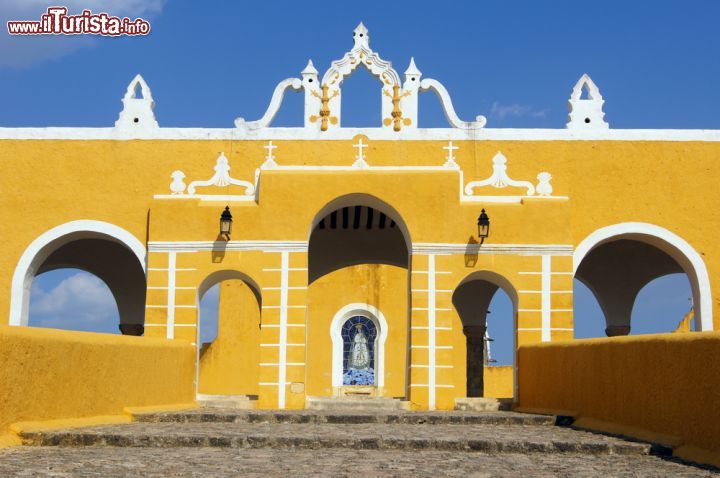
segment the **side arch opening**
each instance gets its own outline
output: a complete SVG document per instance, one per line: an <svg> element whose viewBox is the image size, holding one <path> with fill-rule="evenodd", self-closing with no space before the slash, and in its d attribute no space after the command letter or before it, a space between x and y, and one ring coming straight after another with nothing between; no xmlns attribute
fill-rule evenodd
<svg viewBox="0 0 720 478"><path fill-rule="evenodd" d="M198 310L197 331L198 358L197 363L197 391L200 396L243 395L255 400L259 393L260 361L260 323L261 299L260 288L249 276L239 271L231 270L223 270L212 273L202 281L198 288L197 295Z"/></svg>
<svg viewBox="0 0 720 478"><path fill-rule="evenodd" d="M49 293L49 297L43 297L44 301L71 300L80 309L86 306L91 294L100 292L103 288L97 281L101 281L110 291L117 307L118 327L122 333L130 335L142 335L144 331L146 284L146 253L143 244L127 231L111 224L98 221L83 220L64 224L48 231L34 240L23 253L14 272L11 290L10 325L30 325L30 299L36 277L47 274L39 280L38 285L51 276L64 278L60 284ZM78 314L84 314L83 310L76 310ZM88 330L81 327L74 330Z"/></svg>
<svg viewBox="0 0 720 478"><path fill-rule="evenodd" d="M585 285L597 301L605 321L605 335L611 336L631 334L633 313L641 290L650 284L654 287L660 282L668 282L663 292L657 292L658 299L669 300L672 296L677 300L666 310L673 310L677 317L661 319L656 328L647 328L643 330L655 332L670 332L676 329L659 325L673 319L677 327L686 327L683 323L692 320L696 331L713 330L711 294L708 273L701 256L683 239L671 232L658 226L642 223L625 223L600 229L589 236L579 245L574 254L575 279ZM687 289L680 276L686 276L693 301L687 301ZM576 336L580 322L582 311L576 310ZM578 297L588 291L582 289ZM686 316L692 307L692 315Z"/></svg>

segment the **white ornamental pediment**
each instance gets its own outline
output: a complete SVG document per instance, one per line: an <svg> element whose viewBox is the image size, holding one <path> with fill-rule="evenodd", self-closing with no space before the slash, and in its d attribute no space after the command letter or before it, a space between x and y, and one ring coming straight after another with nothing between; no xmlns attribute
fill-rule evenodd
<svg viewBox="0 0 720 478"><path fill-rule="evenodd" d="M553 188L550 182L552 178L551 174L547 172L542 172L537 175L538 184L536 185L529 181L512 179L508 174L507 158L499 150L493 158L493 173L486 179L469 182L465 187L464 191L467 196L475 196L477 188L490 187L500 189L509 187L524 188L526 193L522 196L530 197L534 196L541 197L551 197L553 192Z"/></svg>
<svg viewBox="0 0 720 478"><path fill-rule="evenodd" d="M232 185L243 187L245 188L244 194L238 195L235 199L241 200L254 199L257 189L257 184L259 177L259 169L256 170L254 182L232 178L230 174L231 167L226 156L221 152L216 161L214 168L214 174L208 179L202 179L194 180L186 184L186 176L184 172L180 170L176 170L171 173L170 196L177 198L196 198L200 197L205 198L209 196L218 196L227 197L227 194L214 194L210 193L204 194L200 189L214 187L224 187Z"/></svg>

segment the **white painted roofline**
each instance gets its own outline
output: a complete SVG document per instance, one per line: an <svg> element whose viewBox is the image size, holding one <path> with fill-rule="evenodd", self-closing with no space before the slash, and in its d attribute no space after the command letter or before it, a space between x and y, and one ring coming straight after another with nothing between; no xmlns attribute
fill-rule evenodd
<svg viewBox="0 0 720 478"><path fill-rule="evenodd" d="M720 130L699 129L614 129L594 130L544 129L492 128L469 130L453 128L427 128L407 129L397 132L383 128L340 128L325 132L299 127L274 127L251 130L232 128L158 128L130 131L115 128L37 127L6 128L0 126L0 140L201 140L350 140L361 133L371 140L476 140L558 141L687 141L720 142Z"/></svg>

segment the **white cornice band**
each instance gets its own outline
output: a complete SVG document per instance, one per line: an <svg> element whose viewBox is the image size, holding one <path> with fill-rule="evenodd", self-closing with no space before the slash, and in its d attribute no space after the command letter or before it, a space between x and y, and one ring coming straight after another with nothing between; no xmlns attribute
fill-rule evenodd
<svg viewBox="0 0 720 478"><path fill-rule="evenodd" d="M148 252L188 252L211 251L215 252L232 251L295 252L306 252L308 248L307 241L229 241L152 241L148 242Z"/></svg>
<svg viewBox="0 0 720 478"><path fill-rule="evenodd" d="M297 252L308 252L308 241L258 241L154 241L148 242L148 252L188 252L211 251L217 252L226 251L253 251L276 252L282 251ZM412 246L412 254L505 254L528 255L555 255L572 256L574 249L572 245L516 244L486 244L416 243Z"/></svg>
<svg viewBox="0 0 720 478"><path fill-rule="evenodd" d="M366 135L369 140L468 140L472 141L495 140L520 141L683 141L720 142L720 130L607 129L603 130L540 129L486 128L475 130L465 130L454 128L427 128L407 129L397 132L383 128L340 128L330 131L323 132L305 128L277 127L249 130L234 128L157 128L134 131L115 128L82 128L60 127L14 128L0 128L0 140L222 140L350 140L360 134Z"/></svg>
<svg viewBox="0 0 720 478"><path fill-rule="evenodd" d="M573 256L573 245L567 245L522 244L473 244L413 243L412 248L412 254L503 254L526 255L552 255Z"/></svg>

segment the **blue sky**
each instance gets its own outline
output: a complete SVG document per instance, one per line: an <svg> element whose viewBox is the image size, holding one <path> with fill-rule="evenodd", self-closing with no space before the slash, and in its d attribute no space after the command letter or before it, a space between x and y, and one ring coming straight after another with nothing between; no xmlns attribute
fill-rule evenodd
<svg viewBox="0 0 720 478"><path fill-rule="evenodd" d="M352 45L351 30L362 20L370 30L371 46L403 72L413 55L422 74L444 82L462 118L486 114L489 127L563 127L567 117L566 102L573 84L585 71L591 75L605 98L606 118L614 128L697 128L720 129L719 46L720 1L610 1L598 2L552 1L363 2L356 7L295 2L196 2L176 0L70 0L62 3L75 12L84 7L113 14L150 19L153 31L148 37L114 38L68 37L37 38L0 36L0 126L111 126L118 117L121 98L131 78L140 72L152 88L158 120L162 126L231 127L235 117L260 118L278 81L298 74L310 57L321 72ZM34 285L46 313L68 314L71 295L84 287L97 293L91 307L111 306L113 302L101 301L101 285L77 277L77 271L42 275ZM344 125L374 126L379 122L377 90L368 75L356 75L347 81L343 97ZM49 4L36 0L0 0L0 20L37 19ZM686 304L689 291L669 277L648 300L651 305L671 297ZM433 94L421 98L421 126L446 126ZM299 125L302 95L291 95L276 124ZM55 313L47 304L59 298L66 302ZM586 314L576 313L579 323L593 316L590 304ZM575 297L578 305L587 303L581 290ZM678 318L678 314L665 307L660 310ZM658 315L651 307L642 314Z"/></svg>

